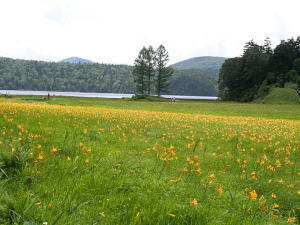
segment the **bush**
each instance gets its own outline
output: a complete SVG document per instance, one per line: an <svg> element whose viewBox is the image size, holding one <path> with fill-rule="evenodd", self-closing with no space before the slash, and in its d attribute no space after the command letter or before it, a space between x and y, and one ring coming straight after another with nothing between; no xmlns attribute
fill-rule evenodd
<svg viewBox="0 0 300 225"><path fill-rule="evenodd" d="M140 95L135 95L133 96L132 96L131 100L136 101L140 100L151 101L158 102L162 102L169 101L165 98L164 98L156 96Z"/></svg>
<svg viewBox="0 0 300 225"><path fill-rule="evenodd" d="M245 92L244 93L240 100L242 102L249 102L253 100L256 93L257 93L257 89L259 88L255 87L252 87L254 88L250 88Z"/></svg>
<svg viewBox="0 0 300 225"><path fill-rule="evenodd" d="M136 100L146 99L148 96L146 95L135 95L133 96L132 96L131 100L137 101Z"/></svg>
<svg viewBox="0 0 300 225"><path fill-rule="evenodd" d="M298 75L296 70L290 70L290 71L286 73L286 77L287 81L294 82L296 82L297 78Z"/></svg>
<svg viewBox="0 0 300 225"><path fill-rule="evenodd" d="M8 94L1 94L0 97L7 98L13 98L13 96Z"/></svg>
<svg viewBox="0 0 300 225"><path fill-rule="evenodd" d="M297 84L293 82L287 82L284 84L284 88L298 89L297 88Z"/></svg>
<svg viewBox="0 0 300 225"><path fill-rule="evenodd" d="M258 90L256 96L255 94L255 98L262 98L266 96L266 94L267 96L270 90L270 84L269 86L267 80L264 80Z"/></svg>

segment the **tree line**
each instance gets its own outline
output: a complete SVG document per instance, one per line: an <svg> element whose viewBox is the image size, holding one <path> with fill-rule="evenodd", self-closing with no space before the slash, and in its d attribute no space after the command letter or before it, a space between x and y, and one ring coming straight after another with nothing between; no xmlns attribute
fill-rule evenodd
<svg viewBox="0 0 300 225"><path fill-rule="evenodd" d="M278 87L282 88L288 85L294 88L300 87L300 36L295 39L291 38L286 40L282 40L274 49L271 46L271 42L269 38L266 38L263 45L258 44L252 40L245 44L243 54L239 57L227 59L222 66L219 73L219 95L223 100L244 101L251 101L256 98L267 95L272 87Z"/></svg>
<svg viewBox="0 0 300 225"><path fill-rule="evenodd" d="M0 57L0 89L5 90L25 90L48 91L69 91L88 92L111 93L133 93L135 89L132 73L132 67L127 65L93 64L84 64L62 63L48 62L28 60L22 60Z"/></svg>
<svg viewBox="0 0 300 225"><path fill-rule="evenodd" d="M40 61L15 59L0 57L0 90L23 90L46 91L67 91L109 93L136 93L136 84L133 80L137 78L133 73L134 67L126 65L101 64L97 63L91 64L76 64L64 62L54 63L56 62L46 62ZM211 96L216 96L216 75L206 74L194 71L180 70L175 70L171 77L159 77L162 82L158 85L162 88L160 94L196 95ZM150 87L151 93L157 93L157 83L158 79L157 74L151 78L151 83ZM169 73L169 67L163 67L167 64L161 63L161 71ZM163 86L169 82L169 92Z"/></svg>

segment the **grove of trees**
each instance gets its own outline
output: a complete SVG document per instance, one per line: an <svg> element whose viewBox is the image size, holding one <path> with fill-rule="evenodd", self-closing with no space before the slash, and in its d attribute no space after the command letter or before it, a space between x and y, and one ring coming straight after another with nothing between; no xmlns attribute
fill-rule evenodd
<svg viewBox="0 0 300 225"><path fill-rule="evenodd" d="M273 50L271 47L271 42L269 38L266 39L263 45L259 45L252 40L246 43L242 56L228 59L223 64L219 73L219 95L223 100L244 101L251 101L256 98L266 95L272 87L278 87L283 88L285 85L290 84L295 88L300 86L300 36L295 39L282 40Z"/></svg>
<svg viewBox="0 0 300 225"><path fill-rule="evenodd" d="M168 67L167 64L169 60L169 56L168 53L163 45L160 45L155 52L152 46L142 48L139 53L137 58L134 63L134 67L133 71L134 79L136 86L136 92L139 94L145 94L149 95L154 92L159 96L163 93L169 92L170 78L173 75L174 71L172 67Z"/></svg>

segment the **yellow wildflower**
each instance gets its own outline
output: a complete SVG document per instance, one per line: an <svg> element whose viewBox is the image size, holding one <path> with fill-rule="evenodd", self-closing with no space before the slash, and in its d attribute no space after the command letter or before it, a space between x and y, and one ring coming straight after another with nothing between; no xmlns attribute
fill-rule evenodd
<svg viewBox="0 0 300 225"><path fill-rule="evenodd" d="M276 194L272 193L271 196L272 198L276 198L278 196Z"/></svg>
<svg viewBox="0 0 300 225"><path fill-rule="evenodd" d="M209 177L209 178L214 179L217 177L213 174L212 173Z"/></svg>
<svg viewBox="0 0 300 225"><path fill-rule="evenodd" d="M287 222L292 223L296 223L297 222L297 218L295 217L289 217L287 221Z"/></svg>
<svg viewBox="0 0 300 225"><path fill-rule="evenodd" d="M219 194L223 193L223 189L221 188L220 188L216 190L218 194L219 192Z"/></svg>
<svg viewBox="0 0 300 225"><path fill-rule="evenodd" d="M252 199L256 199L258 196L255 190L252 190L250 193L250 198Z"/></svg>
<svg viewBox="0 0 300 225"><path fill-rule="evenodd" d="M57 153L58 151L58 149L53 147L51 150L52 153Z"/></svg>
<svg viewBox="0 0 300 225"><path fill-rule="evenodd" d="M193 200L189 203L192 205L197 205L198 203L196 199Z"/></svg>

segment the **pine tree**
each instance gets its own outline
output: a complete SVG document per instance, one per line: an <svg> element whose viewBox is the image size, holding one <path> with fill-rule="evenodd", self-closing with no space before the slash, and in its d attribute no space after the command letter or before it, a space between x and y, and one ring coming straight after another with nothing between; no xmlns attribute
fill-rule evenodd
<svg viewBox="0 0 300 225"><path fill-rule="evenodd" d="M272 45L271 41L269 37L266 37L265 41L264 39L264 46L263 44L264 51L263 52L271 55L273 52L271 45Z"/></svg>
<svg viewBox="0 0 300 225"><path fill-rule="evenodd" d="M151 85L153 82L153 78L155 74L155 51L154 51L152 46L149 46L147 50L146 48L145 60L146 68L146 76L147 82L146 80L147 86L146 85L147 93L149 96L151 93Z"/></svg>
<svg viewBox="0 0 300 225"><path fill-rule="evenodd" d="M135 61L134 63L134 67L133 71L134 79L136 86L136 92L139 94L144 94L144 92L146 88L145 82L147 73L147 67L146 58L148 53L146 52L148 51L144 46L140 51L138 57Z"/></svg>
<svg viewBox="0 0 300 225"><path fill-rule="evenodd" d="M155 61L157 74L156 75L156 91L158 96L160 96L161 92L166 92L168 91L169 83L169 78L173 75L174 71L171 67L167 67L167 64L169 60L169 56L168 53L163 45L161 45L157 48L156 53Z"/></svg>

